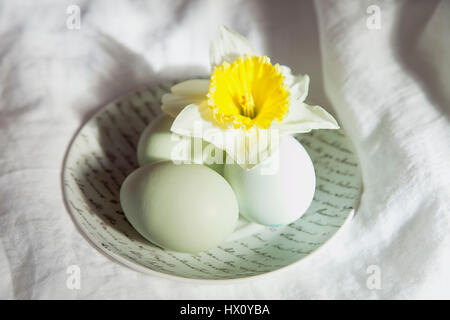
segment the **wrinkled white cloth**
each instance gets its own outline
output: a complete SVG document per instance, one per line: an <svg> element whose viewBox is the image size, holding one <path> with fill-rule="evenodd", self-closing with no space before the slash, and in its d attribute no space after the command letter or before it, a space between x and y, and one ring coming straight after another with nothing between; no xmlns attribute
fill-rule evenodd
<svg viewBox="0 0 450 320"><path fill-rule="evenodd" d="M295 299L450 298L450 123L450 3L446 1L316 1L140 1L24 1L0 1L0 298L15 299L130 299ZM169 78L205 75L209 72L208 45L221 23L237 30L274 61L290 66L296 73L308 73L312 78L309 99L333 112L352 139L360 159L365 190L357 214L345 230L324 247L293 268L250 281L207 285L169 280L138 273L114 262L94 249L79 233L63 204L60 177L65 152L76 130L101 106L136 87ZM67 7L76 4L81 8L81 29L67 29ZM69 290L67 267L78 265L81 272L80 290ZM380 274L379 282L372 280Z"/></svg>

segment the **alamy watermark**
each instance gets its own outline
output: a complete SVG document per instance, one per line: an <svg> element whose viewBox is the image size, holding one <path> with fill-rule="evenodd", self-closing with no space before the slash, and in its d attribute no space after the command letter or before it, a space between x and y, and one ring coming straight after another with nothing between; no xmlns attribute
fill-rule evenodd
<svg viewBox="0 0 450 320"><path fill-rule="evenodd" d="M366 287L370 290L380 290L381 288L381 268L377 265L371 265L367 267L366 272L368 276L366 280Z"/></svg>
<svg viewBox="0 0 450 320"><path fill-rule="evenodd" d="M77 30L81 29L81 9L79 6L75 5L69 5L66 9L66 13L68 16L66 20L66 27L70 30Z"/></svg>
<svg viewBox="0 0 450 320"><path fill-rule="evenodd" d="M80 290L81 288L81 270L79 266L77 265L69 265L71 266L67 267L66 272L68 275L66 282L66 287L70 290Z"/></svg>
<svg viewBox="0 0 450 320"><path fill-rule="evenodd" d="M263 130L221 130L214 128L203 128L202 122L198 121L193 124L193 132L180 135L173 133L171 139L175 144L171 151L171 159L174 164L234 164L256 166L258 163L262 175L269 175L277 173L279 166L279 147L281 136L279 130L275 129ZM197 137L193 139L190 136ZM205 143L206 140L211 143Z"/></svg>
<svg viewBox="0 0 450 320"><path fill-rule="evenodd" d="M381 8L377 5L371 5L367 7L366 12L369 15L366 20L366 27L370 30L380 30L381 28Z"/></svg>

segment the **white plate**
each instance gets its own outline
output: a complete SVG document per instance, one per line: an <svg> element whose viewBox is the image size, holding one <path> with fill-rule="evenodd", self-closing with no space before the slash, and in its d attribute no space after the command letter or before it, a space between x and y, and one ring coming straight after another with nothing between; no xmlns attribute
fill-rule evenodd
<svg viewBox="0 0 450 320"><path fill-rule="evenodd" d="M296 222L282 227L264 227L241 220L236 232L222 246L195 255L171 252L156 247L140 236L127 221L120 207L119 198L120 185L127 175L137 168L136 147L141 132L160 112L160 99L162 94L168 91L173 83L164 84L138 91L106 106L89 120L78 132L68 150L63 169L63 192L67 207L77 225L93 244L118 261L139 271L166 276L205 280L220 280L244 278L260 275L283 268L301 260L320 247L336 233L350 217L359 201L362 185L357 157L342 130L320 130L296 136L310 155L316 171L317 185L313 202L307 212Z"/></svg>

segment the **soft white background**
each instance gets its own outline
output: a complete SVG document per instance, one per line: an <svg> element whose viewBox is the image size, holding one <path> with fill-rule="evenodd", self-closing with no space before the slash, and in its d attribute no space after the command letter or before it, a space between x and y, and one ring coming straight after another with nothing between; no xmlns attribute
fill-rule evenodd
<svg viewBox="0 0 450 320"><path fill-rule="evenodd" d="M31 1L1 0L0 8L0 298L66 298L135 298L156 299L167 298L220 299L407 298L450 298L450 125L450 2L422 1L236 1ZM157 82L162 79L209 74L208 45L221 23L247 36L257 48L271 56L273 61L292 66L293 71L310 74L312 81L309 99L333 112L351 137L361 161L365 189L357 215L345 231L320 251L290 270L259 279L226 285L204 285L183 283L140 274L115 263L95 250L78 232L63 204L60 179L62 161L69 143L77 129L102 105L138 86ZM66 9L69 4L78 4L82 10L81 30L68 30ZM81 267L81 290L70 290L66 287L67 267L74 264ZM366 27L367 7L372 4L381 7L381 30L371 30ZM381 270L381 290L368 290L366 268L376 264Z"/></svg>

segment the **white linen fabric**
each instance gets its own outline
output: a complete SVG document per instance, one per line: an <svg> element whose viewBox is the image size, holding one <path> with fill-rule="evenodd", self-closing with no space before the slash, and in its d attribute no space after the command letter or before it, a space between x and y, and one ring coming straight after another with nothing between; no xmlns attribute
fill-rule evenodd
<svg viewBox="0 0 450 320"><path fill-rule="evenodd" d="M450 3L446 1L307 1L76 1L24 1L0 1L0 298L13 299L164 299L327 299L450 298L450 128L449 123L450 111ZM63 204L60 177L64 155L75 132L99 107L137 87L170 78L191 78L209 73L208 45L222 23L246 36L258 51L267 53L274 62L290 66L295 73L308 73L312 79L308 100L324 107L336 115L339 123L351 137L360 159L365 190L355 217L340 234L324 247L294 267L259 278L226 284L187 283L141 274L116 263L93 248L78 231ZM67 7L74 4L81 8L81 28L67 28ZM66 286L71 265L80 266L81 285L78 291ZM380 283L372 281L380 271Z"/></svg>

